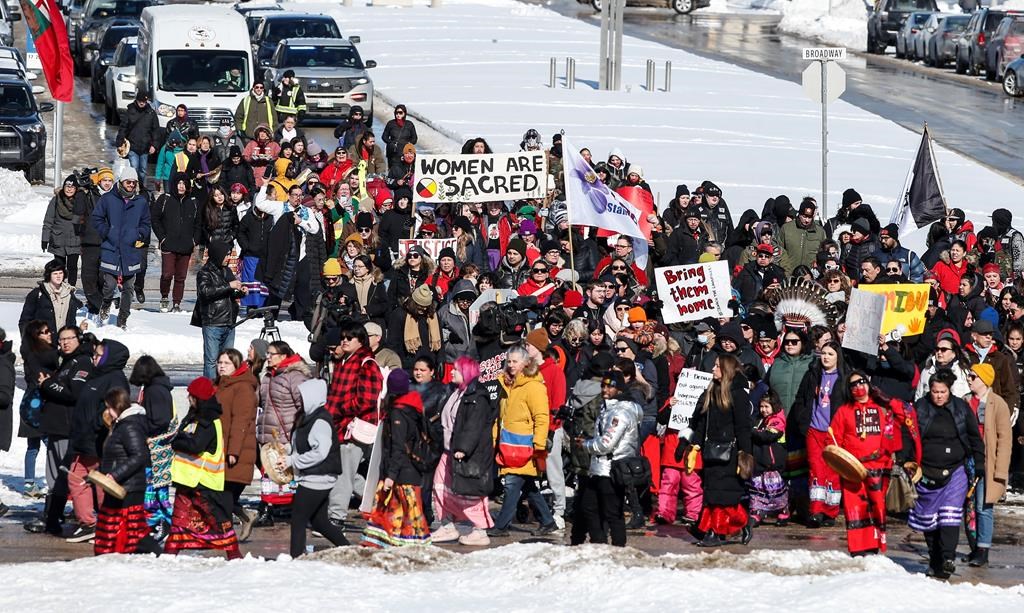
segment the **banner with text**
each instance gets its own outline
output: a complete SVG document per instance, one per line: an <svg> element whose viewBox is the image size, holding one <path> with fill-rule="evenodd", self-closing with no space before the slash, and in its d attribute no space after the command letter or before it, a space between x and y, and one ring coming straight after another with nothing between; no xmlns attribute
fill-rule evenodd
<svg viewBox="0 0 1024 613"><path fill-rule="evenodd" d="M926 321L925 316L927 308L930 284L864 284L858 288L869 293L884 295L885 299L885 310L881 327L881 334L888 334L891 330L899 329L902 336L911 336L923 333Z"/></svg>
<svg viewBox="0 0 1024 613"><path fill-rule="evenodd" d="M699 397L707 390L713 379L712 374L697 370L684 368L680 372L673 398L672 410L668 427L682 433L689 431L691 420L696 408Z"/></svg>
<svg viewBox="0 0 1024 613"><path fill-rule="evenodd" d="M531 151L512 154L456 154L422 155L417 158L415 170L416 184L416 201L430 203L455 202L472 202L534 198L545 198L547 182L547 160L544 151Z"/></svg>
<svg viewBox="0 0 1024 613"><path fill-rule="evenodd" d="M410 248L415 245L421 248L430 258L436 262L441 251L446 248L456 249L456 238L434 239L399 239L399 247L398 251L400 259L404 259Z"/></svg>
<svg viewBox="0 0 1024 613"><path fill-rule="evenodd" d="M727 307L731 297L731 288L728 263L723 260L709 263L655 268L655 275L659 297L663 303L662 315L666 324L699 320L709 317L718 318L732 315L732 311Z"/></svg>

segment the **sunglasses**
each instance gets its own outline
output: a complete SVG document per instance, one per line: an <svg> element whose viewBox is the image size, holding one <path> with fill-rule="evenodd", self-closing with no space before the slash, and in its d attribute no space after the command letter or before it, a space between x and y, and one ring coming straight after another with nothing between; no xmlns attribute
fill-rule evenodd
<svg viewBox="0 0 1024 613"><path fill-rule="evenodd" d="M418 254L410 254L407 256L407 260L415 259L419 259L421 256Z"/></svg>
<svg viewBox="0 0 1024 613"><path fill-rule="evenodd" d="M970 373L967 376L968 379L972 381L978 378L976 374Z"/></svg>
<svg viewBox="0 0 1024 613"><path fill-rule="evenodd" d="M627 347L616 347L615 350L620 353L623 353L629 350L629 348Z"/></svg>
<svg viewBox="0 0 1024 613"><path fill-rule="evenodd" d="M935 350L936 353L940 353L951 352L953 351L953 349L949 347L937 347Z"/></svg>
<svg viewBox="0 0 1024 613"><path fill-rule="evenodd" d="M630 245L619 244L615 246L618 249L624 249L629 248L632 246Z"/></svg>
<svg viewBox="0 0 1024 613"><path fill-rule="evenodd" d="M359 231L361 233L368 233L372 232L372 228L360 228Z"/></svg>
<svg viewBox="0 0 1024 613"><path fill-rule="evenodd" d="M898 274L902 271L898 268L888 268L886 273L893 274Z"/></svg>
<svg viewBox="0 0 1024 613"><path fill-rule="evenodd" d="M789 346L797 345L801 343L800 339L794 338L788 338L784 340L784 345Z"/></svg>
<svg viewBox="0 0 1024 613"><path fill-rule="evenodd" d="M536 268L532 269L533 274L538 274L538 273L542 274L546 274L548 272L546 268Z"/></svg>
<svg viewBox="0 0 1024 613"><path fill-rule="evenodd" d="M850 384L849 382L850 387L855 387L863 385L868 385L868 382L864 379L856 379L858 380L850 381Z"/></svg>
<svg viewBox="0 0 1024 613"><path fill-rule="evenodd" d="M841 279L838 278L828 279L828 283L841 283Z"/></svg>

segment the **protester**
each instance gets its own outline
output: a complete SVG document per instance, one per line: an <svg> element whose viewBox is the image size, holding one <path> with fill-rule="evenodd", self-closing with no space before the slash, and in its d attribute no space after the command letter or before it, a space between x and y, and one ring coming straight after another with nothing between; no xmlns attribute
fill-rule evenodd
<svg viewBox="0 0 1024 613"><path fill-rule="evenodd" d="M100 313L100 324L105 325L114 296L114 292L120 284L122 288L116 326L126 329L132 301L132 281L136 275L143 274L143 253L141 249L149 240L151 231L149 206L145 196L141 193L139 176L133 168L123 170L116 187L99 199L91 217L92 223L103 240L101 248L100 269L102 275L103 301Z"/></svg>
<svg viewBox="0 0 1024 613"><path fill-rule="evenodd" d="M49 201L44 218L42 232L42 248L44 252L52 253L57 261L63 264L67 271L67 281L73 287L77 282L78 262L81 251L81 235L87 207L87 195L79 191L76 178L71 175L65 178L62 186Z"/></svg>
<svg viewBox="0 0 1024 613"><path fill-rule="evenodd" d="M197 274L197 286L198 300L191 319L191 325L202 328L204 375L208 378L216 377L216 361L221 352L234 344L235 328L239 305L238 299L246 294L241 281L237 280L228 266L230 256L228 244L213 241L208 247L208 260Z"/></svg>
<svg viewBox="0 0 1024 613"><path fill-rule="evenodd" d="M49 324L41 320L31 320L24 328L20 352L23 362L26 389L25 395L30 407L29 411L22 411L18 432L19 437L28 439L24 460L23 493L28 496L40 498L46 495L46 489L37 486L35 479L36 461L45 432L42 428L42 394L40 388L41 382L56 371L58 366L58 351L53 347L54 330ZM47 470L47 487L53 489L56 471L51 472Z"/></svg>
<svg viewBox="0 0 1024 613"><path fill-rule="evenodd" d="M243 490L253 481L253 473L258 454L255 430L259 398L259 384L248 363L244 362L241 353L232 347L222 351L217 358L216 397L222 408L221 420L225 438L226 469L225 478L225 489L232 495L232 513L240 519L238 534L239 543L247 540L256 520L256 515L241 506L240 501Z"/></svg>
<svg viewBox="0 0 1024 613"><path fill-rule="evenodd" d="M0 327L0 452L6 452L10 450L12 424L13 420L11 415L13 406L15 383L15 356L12 350L13 343L7 339L5 330ZM9 507L0 500L0 518L8 512Z"/></svg>

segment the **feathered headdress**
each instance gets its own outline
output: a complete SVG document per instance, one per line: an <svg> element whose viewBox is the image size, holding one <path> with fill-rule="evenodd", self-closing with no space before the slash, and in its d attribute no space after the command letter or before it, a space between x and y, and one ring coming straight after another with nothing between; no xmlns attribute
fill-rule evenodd
<svg viewBox="0 0 1024 613"><path fill-rule="evenodd" d="M827 300L827 289L816 283L802 279L790 279L783 282L780 288L766 292L765 298L774 313L776 327L781 331L785 327L808 330L813 325L834 326L837 318L837 312L834 305Z"/></svg>

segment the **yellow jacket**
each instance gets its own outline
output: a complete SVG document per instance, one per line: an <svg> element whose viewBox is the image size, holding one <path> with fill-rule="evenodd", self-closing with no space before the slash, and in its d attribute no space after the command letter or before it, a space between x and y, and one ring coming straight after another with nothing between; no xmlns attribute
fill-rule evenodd
<svg viewBox="0 0 1024 613"><path fill-rule="evenodd" d="M532 434L534 450L546 450L549 427L549 414L547 390L540 374L529 375L520 373L510 387L501 376L499 380L501 386L500 395L500 416L495 428L495 439L497 440L498 429L502 427L511 432L518 434ZM515 474L529 476L537 476L538 472L535 464L532 460L521 468L500 468L500 474Z"/></svg>

